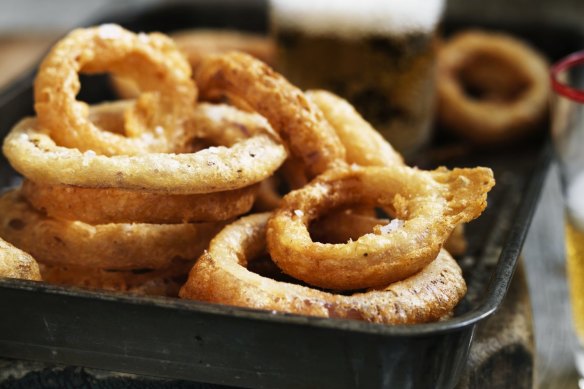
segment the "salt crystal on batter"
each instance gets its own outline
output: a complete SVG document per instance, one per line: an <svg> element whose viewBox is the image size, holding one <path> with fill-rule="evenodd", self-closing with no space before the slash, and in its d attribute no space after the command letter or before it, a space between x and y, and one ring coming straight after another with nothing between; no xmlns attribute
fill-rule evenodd
<svg viewBox="0 0 584 389"><path fill-rule="evenodd" d="M207 109L208 118L212 120L214 122L220 122L224 116L220 108L214 106L210 106L208 110Z"/></svg>
<svg viewBox="0 0 584 389"><path fill-rule="evenodd" d="M388 234L396 230L404 225L404 221L399 219L392 219L387 225L380 227L380 231L384 234Z"/></svg>
<svg viewBox="0 0 584 389"><path fill-rule="evenodd" d="M149 36L146 34L142 32L141 31L138 35L138 40L143 43L148 43L149 41Z"/></svg>
<svg viewBox="0 0 584 389"><path fill-rule="evenodd" d="M459 176L458 179L464 184L462 185L466 185L470 184L471 181L466 177L464 176Z"/></svg>
<svg viewBox="0 0 584 389"><path fill-rule="evenodd" d="M159 126L156 126L155 129L155 133L158 135L162 135L164 134L164 130L163 127Z"/></svg>
<svg viewBox="0 0 584 389"><path fill-rule="evenodd" d="M92 150L88 150L83 153L82 167L83 166L85 167L89 165L89 160L96 156L96 153Z"/></svg>
<svg viewBox="0 0 584 389"><path fill-rule="evenodd" d="M302 210L296 209L298 210L294 210L294 214L299 217L300 217L304 216L304 212Z"/></svg>
<svg viewBox="0 0 584 389"><path fill-rule="evenodd" d="M101 25L98 29L98 36L104 39L112 39L119 38L121 34L121 28L118 26L114 24L103 24L105 25Z"/></svg>

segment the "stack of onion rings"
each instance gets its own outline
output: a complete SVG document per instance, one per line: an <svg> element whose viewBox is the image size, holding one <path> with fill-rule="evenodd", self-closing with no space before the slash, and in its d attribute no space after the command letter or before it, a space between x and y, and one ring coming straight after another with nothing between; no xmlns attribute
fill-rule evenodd
<svg viewBox="0 0 584 389"><path fill-rule="evenodd" d="M285 148L265 118L224 105L195 104L197 93L188 63L170 39L160 34L134 34L114 25L105 25L93 28L75 30L54 46L41 65L35 84L35 107L38 117L21 120L5 139L3 150L13 167L25 176L22 188L5 194L0 200L0 208L4 209L0 222L0 236L35 256L53 281L83 273L93 275L79 283L83 285L99 285L104 271L128 272L146 269L164 273L173 262L192 263L202 252L224 222L249 211L253 204L259 183L271 176L288 155ZM144 93L135 100L89 106L76 100L79 84L78 73L104 72L133 77Z"/></svg>
<svg viewBox="0 0 584 389"><path fill-rule="evenodd" d="M54 184L26 180L22 189L28 200L37 208L46 211L50 216L62 219L83 221L92 224L137 222L135 223L171 223L216 221L227 220L248 211L252 207L257 189L256 183L231 190L189 194L172 194L173 187L159 188L171 190L171 194L159 193L150 186L148 191L125 188L92 188L87 186ZM264 131L269 135L269 124L258 115L243 112L229 106L221 105L199 104L194 111L189 130L177 147L186 151L191 147L198 134L202 134L204 140L213 144L230 146L245 142ZM281 146L273 142L275 151L280 151L280 155L276 160L260 161L246 170L241 164L234 173L240 176L239 185L247 185L250 179L259 180L277 167L274 162L281 161L285 155ZM92 117L103 125L116 125L123 103L92 107ZM211 163L211 158L199 155L209 151L219 153L221 145L191 154L207 166ZM205 171L212 170L212 165L199 168ZM194 177L189 184L193 187L198 181ZM258 172L259 178L253 178L253 172ZM254 150L258 155L262 151ZM16 159L15 164L22 160ZM207 185L212 183L202 182Z"/></svg>
<svg viewBox="0 0 584 389"><path fill-rule="evenodd" d="M94 225L81 222L56 219L48 217L31 207L18 189L4 193L0 198L0 211L2 215L0 222L0 236L33 256L44 264L57 265L82 266L90 268L120 270L143 269L164 269L174 260L192 261L200 255L216 232L222 227L223 223L175 224L151 224L125 223Z"/></svg>
<svg viewBox="0 0 584 389"><path fill-rule="evenodd" d="M126 155L107 156L58 146L50 136L40 130L35 119L24 119L12 129L4 141L3 151L13 167L19 172L34 182L48 184L63 184L94 188L114 188L138 190L169 194L184 194L207 193L237 189L254 184L270 176L280 165L286 157L286 152L272 133L260 133L230 147L213 147L194 153L177 154L151 153L130 156Z"/></svg>
<svg viewBox="0 0 584 389"><path fill-rule="evenodd" d="M486 206L487 193L494 183L491 170L483 168L425 171L405 166L402 157L345 101L325 91L302 92L263 63L246 54L232 52L197 58L194 85L187 62L170 40L159 34L133 34L117 26L108 25L75 31L58 43L44 60L35 83L37 118L24 119L8 134L2 149L14 168L26 177L21 187L0 195L0 236L38 258L43 278L52 283L146 294L175 295L183 281L180 297L243 306L327 317L359 319L379 323L420 323L447 317L467 290L457 263L442 248L453 228L478 216ZM134 100L89 107L74 98L79 89L78 73L110 71L119 76L133 76L136 68L140 73L133 78L143 93ZM265 202L275 212L244 217L215 234L231 220L249 211L260 185L273 195L278 184L273 175L278 168L292 192L282 199L274 195ZM254 113L223 105L195 103L199 91L204 99L228 98L233 104ZM375 218L375 206L386 209L393 220ZM63 116L62 127L54 118ZM341 221L343 228L332 228Z"/></svg>

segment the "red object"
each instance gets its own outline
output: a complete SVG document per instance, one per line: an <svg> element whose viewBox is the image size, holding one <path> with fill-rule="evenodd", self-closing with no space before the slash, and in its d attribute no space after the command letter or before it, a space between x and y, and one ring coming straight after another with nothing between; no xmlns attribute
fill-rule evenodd
<svg viewBox="0 0 584 389"><path fill-rule="evenodd" d="M584 64L584 50L582 51L576 52L562 59L551 67L551 75L550 75L552 86L555 91L563 96L575 101L582 103L584 103L584 90L580 89L574 88L559 81L558 77L561 72L571 69L575 66Z"/></svg>

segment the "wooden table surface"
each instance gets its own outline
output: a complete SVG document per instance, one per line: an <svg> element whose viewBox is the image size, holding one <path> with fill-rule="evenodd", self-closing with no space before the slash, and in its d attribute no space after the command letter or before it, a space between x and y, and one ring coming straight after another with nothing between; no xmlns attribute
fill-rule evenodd
<svg viewBox="0 0 584 389"><path fill-rule="evenodd" d="M513 333L517 326L530 326L522 319L518 321L514 319L509 322L509 317L530 317L528 310L530 298L533 312L533 324L535 331L535 349L534 388L577 388L577 377L570 345L575 341L571 331L564 263L563 228L561 198L557 174L557 170L554 166L550 172L523 251L523 269L529 288L529 297L525 292L524 279L522 273L518 275L519 281L515 280L502 312L492 320L490 327L487 331L507 331ZM0 88L26 70L42 54L57 35L49 34L42 36L16 37L0 37ZM492 387L496 382L482 381L480 375L471 377L467 375L461 384L465 387ZM480 360L482 354L476 352L470 357ZM531 373L524 371L518 371L516 377ZM492 344L485 348L497 348L498 344ZM0 364L0 378L2 375L2 364Z"/></svg>

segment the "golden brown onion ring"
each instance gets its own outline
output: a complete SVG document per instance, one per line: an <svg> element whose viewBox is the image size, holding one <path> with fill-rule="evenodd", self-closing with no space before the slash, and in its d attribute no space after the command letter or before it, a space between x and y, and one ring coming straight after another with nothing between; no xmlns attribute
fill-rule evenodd
<svg viewBox="0 0 584 389"><path fill-rule="evenodd" d="M536 130L546 116L549 96L549 84L548 65L542 56L524 43L508 35L475 31L467 31L456 35L441 48L438 58L438 80L437 84L438 106L438 119L445 128L477 144L493 144L513 141L523 137Z"/></svg>
<svg viewBox="0 0 584 389"><path fill-rule="evenodd" d="M413 275L433 260L452 231L458 224L469 221L479 216L486 206L487 193L494 184L493 173L487 168L423 171L405 166L383 167L353 167L328 172L318 177L305 187L290 193L284 197L283 203L270 220L267 235L268 248L274 262L286 273L309 284L336 290L351 290L369 287L380 287ZM343 244L325 244L312 241L307 227L311 222L327 212L355 204L377 206L390 209L395 219L386 227L375 233L367 234L354 241Z"/></svg>
<svg viewBox="0 0 584 389"><path fill-rule="evenodd" d="M0 197L0 237L29 253L42 263L57 265L73 265L89 267L97 269L113 269L118 270L142 268L157 269L168 267L173 260L180 259L187 261L196 259L207 247L210 240L224 224L216 223L162 225L154 224L108 224L95 226L80 222L51 219L31 207L18 190L11 190Z"/></svg>
<svg viewBox="0 0 584 389"><path fill-rule="evenodd" d="M123 271L106 270L74 265L59 266L40 264L40 270L45 282L58 285L79 287L87 289L96 289L120 292L125 292L139 295L177 297L180 288L186 280L193 263L189 261L175 261L167 268L155 270L145 269L138 269Z"/></svg>
<svg viewBox="0 0 584 389"><path fill-rule="evenodd" d="M305 93L307 98L315 104L320 109L339 137L346 150L346 161L350 164L354 163L363 166L391 166L397 164L403 164L403 157L358 113L350 103L335 94L322 90L310 90Z"/></svg>
<svg viewBox="0 0 584 389"><path fill-rule="evenodd" d="M249 211L253 205L259 184L229 191L188 195L164 195L153 193L112 188L102 188L98 189L78 187L63 185L39 185L29 180L25 180L22 187L22 193L34 207L46 213L52 218L79 221L90 224L127 223L140 223L171 224L191 222L200 222L223 221L231 219Z"/></svg>
<svg viewBox="0 0 584 389"><path fill-rule="evenodd" d="M41 280L41 276L38 265L34 258L30 255L0 238L0 278L14 278L32 280Z"/></svg>
<svg viewBox="0 0 584 389"><path fill-rule="evenodd" d="M199 259L191 271L188 280L181 290L180 297L223 304L323 317L355 319L378 323L397 324L410 324L434 321L448 315L466 293L466 286L459 267L446 251L440 251L437 258L416 274L404 280L379 289L351 295L338 295L303 286L273 280L247 270L248 266L265 252L266 222L270 214L257 214L243 218L228 226L212 240L209 250Z"/></svg>
<svg viewBox="0 0 584 389"><path fill-rule="evenodd" d="M272 38L261 35L252 33L233 30L194 29L192 30L185 30L170 34L179 49L186 57L193 69L197 67L204 56L211 54L218 54L230 51L240 51L248 54L272 66L275 64L275 45ZM114 88L119 96L123 98L134 98L139 95L140 91L134 82L126 78L116 77L112 78Z"/></svg>
<svg viewBox="0 0 584 389"><path fill-rule="evenodd" d="M290 84L286 79L262 62L246 54L235 52L231 52L226 54L206 57L195 71L195 79L203 97L209 99L226 96L237 106L255 111L267 118L274 129L281 136L293 155L302 160L310 176L315 176L344 160L345 150L338 137L319 109L305 97L301 90Z"/></svg>
<svg viewBox="0 0 584 389"><path fill-rule="evenodd" d="M171 39L161 34L135 34L116 25L109 24L91 28L74 30L56 44L42 62L34 84L36 109L39 127L47 130L58 145L105 155L136 155L146 152L169 152L176 136L181 136L184 124L196 100L197 90L191 79L191 70L188 63ZM102 131L89 120L87 104L76 100L80 87L78 73L101 73L108 71L131 78L139 84L141 90L145 92L127 112L126 125L129 136Z"/></svg>
<svg viewBox="0 0 584 389"><path fill-rule="evenodd" d="M89 152L83 153L79 150L57 146L50 136L40 130L37 121L31 118L25 119L16 125L4 140L3 151L12 166L23 175L35 182L54 185L61 184L95 188L104 188L137 189L169 194L183 194L206 193L237 189L257 183L270 176L284 160L287 154L284 148L265 120L258 115L247 114L256 121L256 129L247 128L253 135L229 147L222 146L212 147L193 153L175 154L153 153L131 156L120 155L110 157ZM209 120L214 120L212 114L217 112L214 106L200 104L194 109L206 112L203 116L208 114Z"/></svg>
<svg viewBox="0 0 584 389"><path fill-rule="evenodd" d="M397 164L404 165L403 157L366 121L360 115L347 101L329 92L320 90L306 91L306 96L319 107L340 138L346 150L346 159L349 164L355 163L362 166L392 166ZM446 250L453 255L462 255L466 249L466 241L464 235L464 225L458 225L445 243ZM336 214L343 220L335 220L334 216L328 220L331 225L345 223L367 226L366 218L361 218L359 213L353 213ZM374 220L369 220L369 224L377 222Z"/></svg>
<svg viewBox="0 0 584 389"><path fill-rule="evenodd" d="M112 188L88 188L63 185L44 185L25 180L22 190L25 196L37 209L41 209L55 219L76 220L91 224L122 223L172 223L216 221L227 220L249 211L252 205L258 184L230 191L203 194L181 195L163 194ZM191 147L195 141L210 144L229 146L253 135L258 123L258 117L224 105L213 105L205 104L195 110L188 131L177 147L185 150ZM120 130L123 119L123 112L130 102L121 102L103 104L92 107L90 117L97 126L111 132L116 132Z"/></svg>
<svg viewBox="0 0 584 389"><path fill-rule="evenodd" d="M363 235L374 232L376 228L379 228L387 225L392 221L389 219L379 218L374 215L365 213L368 210L351 208L351 209L336 211L326 215L312 223L309 227L310 234L313 241L325 243L345 243L350 240L356 240ZM467 244L464 236L464 224L456 226L442 247L452 255L462 255L466 252Z"/></svg>

